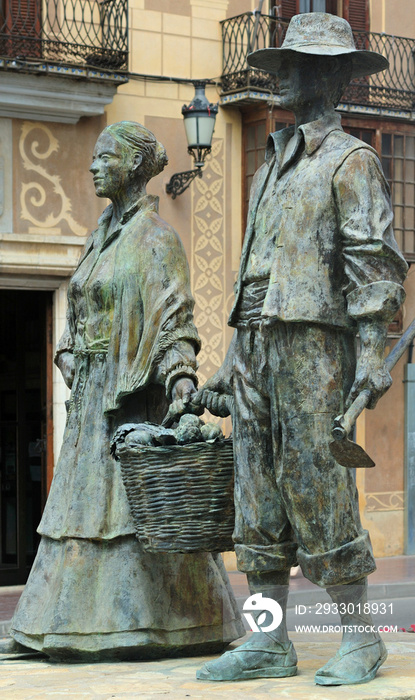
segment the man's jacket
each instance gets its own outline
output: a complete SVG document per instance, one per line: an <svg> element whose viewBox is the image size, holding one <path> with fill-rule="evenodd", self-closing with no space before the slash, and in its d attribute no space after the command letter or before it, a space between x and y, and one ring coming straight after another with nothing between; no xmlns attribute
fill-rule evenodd
<svg viewBox="0 0 415 700"><path fill-rule="evenodd" d="M312 322L347 328L353 326L358 318L377 318L390 322L404 298L403 282L406 276L407 266L397 246L392 229L393 217L388 186L383 175L376 151L363 142L345 133L341 128L339 115L335 114L299 127L304 137L303 150L297 159L281 168L285 145L293 134L293 126L268 136L265 164L257 171L252 185L246 232L242 251L240 269L235 291L236 297L228 323L234 327L238 321L238 309L246 269L255 232L257 208L270 177L276 180L275 195L268 205L278 208L274 230L264 234L273 234L273 244L269 284L262 311L262 316L290 322Z"/></svg>

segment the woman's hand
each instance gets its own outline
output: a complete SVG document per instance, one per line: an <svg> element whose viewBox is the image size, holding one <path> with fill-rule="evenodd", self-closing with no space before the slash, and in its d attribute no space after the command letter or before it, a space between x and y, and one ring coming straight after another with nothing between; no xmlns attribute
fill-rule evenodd
<svg viewBox="0 0 415 700"><path fill-rule="evenodd" d="M74 357L72 353L68 351L59 354L56 363L62 375L66 385L71 389L73 383L75 372L75 362Z"/></svg>
<svg viewBox="0 0 415 700"><path fill-rule="evenodd" d="M193 380L188 377L180 377L174 384L171 392L172 402L182 401L185 406L189 404L192 397L196 394L197 390L193 381Z"/></svg>
<svg viewBox="0 0 415 700"><path fill-rule="evenodd" d="M180 377L174 384L171 392L172 402L169 407L168 412L162 424L166 427L168 427L174 423L179 417L185 413L193 413L200 416L204 411L204 407L193 405L192 398L196 395L197 390L193 380L188 377Z"/></svg>

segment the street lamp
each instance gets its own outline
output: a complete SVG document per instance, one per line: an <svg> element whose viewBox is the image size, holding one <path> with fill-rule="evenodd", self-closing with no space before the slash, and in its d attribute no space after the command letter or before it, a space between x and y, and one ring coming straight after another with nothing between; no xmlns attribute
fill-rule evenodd
<svg viewBox="0 0 415 700"><path fill-rule="evenodd" d="M206 83L202 81L194 82L195 92L195 96L188 106L184 105L182 111L188 147L188 153L194 158L196 169L174 174L166 186L166 192L172 195L173 200L178 195L182 194L190 185L193 180L197 176L202 178L202 169L206 157L210 152L216 117L218 110L218 105L210 103L205 94L205 87Z"/></svg>

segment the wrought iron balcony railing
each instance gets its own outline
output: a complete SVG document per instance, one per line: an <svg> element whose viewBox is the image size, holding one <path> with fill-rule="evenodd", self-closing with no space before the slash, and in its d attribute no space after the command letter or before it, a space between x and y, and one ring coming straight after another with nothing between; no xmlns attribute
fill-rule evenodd
<svg viewBox="0 0 415 700"><path fill-rule="evenodd" d="M395 110L412 109L415 105L414 78L414 62L415 40L391 35L368 32L354 32L356 48L373 50L381 53L388 58L390 64L387 70L373 76L352 81L341 102L379 107ZM246 60L248 53L260 48L281 46L289 23L275 17L248 12L232 18L222 21L223 69L221 81L223 94L229 94L250 87L278 94L278 82L275 76L260 70L250 69Z"/></svg>
<svg viewBox="0 0 415 700"><path fill-rule="evenodd" d="M80 65L109 70L127 69L128 49L128 0L3 0L0 6L0 57L32 62L37 61L55 63L67 66Z"/></svg>

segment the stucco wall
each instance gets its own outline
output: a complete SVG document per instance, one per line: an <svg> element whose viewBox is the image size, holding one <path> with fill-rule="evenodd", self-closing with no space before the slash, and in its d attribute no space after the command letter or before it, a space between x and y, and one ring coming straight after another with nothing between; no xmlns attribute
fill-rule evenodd
<svg viewBox="0 0 415 700"><path fill-rule="evenodd" d="M415 37L415 16L413 0L370 0L371 31L376 32L383 32L397 36L410 37Z"/></svg>
<svg viewBox="0 0 415 700"><path fill-rule="evenodd" d="M181 108L194 97L193 85L133 80L119 89L116 97L107 110L108 123L127 118L141 122L151 130L166 147L169 159L167 169L149 184L148 191L160 197L160 215L176 228L182 239L189 259L193 292L196 300L195 317L203 343L202 351L199 357L201 382L214 373L224 358L231 334L226 322L233 291L233 284L239 261L241 237L241 115L237 109L219 109L214 134L212 153L208 159L201 179L197 178L186 192L173 200L164 190L173 173L191 169L194 163L188 154ZM132 70L145 75L161 75L182 78L219 78L221 71L221 47L220 20L236 12L226 0L191 0L182 4L165 0L131 0ZM209 85L205 90L210 101L216 103L219 98L218 88ZM240 12L250 8L250 2L245 5Z"/></svg>
<svg viewBox="0 0 415 700"><path fill-rule="evenodd" d="M202 381L213 373L224 356L231 334L225 323L232 295L233 280L238 266L241 236L241 117L238 109L219 109L214 137L212 156L205 167L202 180L197 179L186 193L173 200L165 192L165 186L172 174L192 167L192 160L187 154L181 107L193 98L193 86L131 80L119 89L117 96L107 110L108 122L129 119L140 121L153 131L167 148L169 164L165 171L151 182L149 191L160 196L160 214L180 232L190 262L193 290L196 300L195 318L203 341L200 375ZM189 78L218 77L221 72L221 53L220 20L255 8L258 3L250 0L185 0L131 0L132 70L138 73ZM374 470L357 472L363 522L370 531L376 555L383 556L403 553L403 524L403 359L393 372L394 385L375 410L365 412L358 424L358 439L379 465ZM370 0L371 30L415 37L415 16L411 0L396 2L389 0ZM414 279L411 273L407 283L405 317L408 321L415 315L415 296ZM207 94L212 103L218 100L218 89L209 86Z"/></svg>

